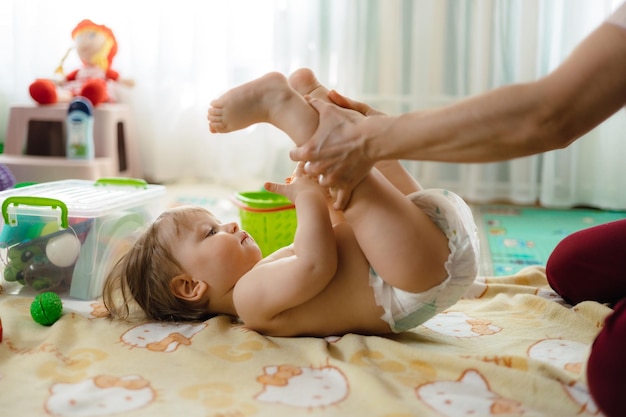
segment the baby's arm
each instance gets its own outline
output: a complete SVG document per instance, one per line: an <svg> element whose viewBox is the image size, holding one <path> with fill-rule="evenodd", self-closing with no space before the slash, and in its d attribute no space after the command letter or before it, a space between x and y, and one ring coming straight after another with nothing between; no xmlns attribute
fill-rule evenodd
<svg viewBox="0 0 626 417"><path fill-rule="evenodd" d="M300 163L290 184L267 183L266 188L270 191L283 194L296 205L297 225L292 254L267 262L261 262L241 279L235 288L234 301L238 314L245 324L253 328L261 327L283 312L306 302L321 292L334 277L337 267L337 247L332 224L329 216L326 197L323 189L313 180L304 173Z"/></svg>

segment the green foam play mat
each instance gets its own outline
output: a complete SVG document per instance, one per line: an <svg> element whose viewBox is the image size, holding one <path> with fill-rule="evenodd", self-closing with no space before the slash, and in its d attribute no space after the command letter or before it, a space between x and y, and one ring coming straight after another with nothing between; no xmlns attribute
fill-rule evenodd
<svg viewBox="0 0 626 417"><path fill-rule="evenodd" d="M601 224L626 218L626 212L596 210L592 209L572 209L564 210L496 205L474 206L474 215L481 231L482 246L483 258L488 260L483 268L482 274L500 276L513 274L530 265L545 265L551 252L562 239L573 232Z"/></svg>

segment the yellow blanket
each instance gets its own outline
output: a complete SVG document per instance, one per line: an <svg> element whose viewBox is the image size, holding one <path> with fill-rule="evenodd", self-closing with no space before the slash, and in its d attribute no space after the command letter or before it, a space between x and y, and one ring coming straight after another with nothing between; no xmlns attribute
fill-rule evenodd
<svg viewBox="0 0 626 417"><path fill-rule="evenodd" d="M547 285L543 269L534 267L508 277L479 278L466 297L453 307L410 332L386 337L351 335L328 338L268 338L238 326L222 316L200 324L133 324L114 322L102 317L102 306L96 302L64 300L64 316L49 328L32 321L29 312L32 295L0 295L0 316L4 332L0 348L0 414L8 416L203 416L228 417L259 416L458 416L582 416L599 414L586 389L585 366L590 346L611 309L591 301L574 307L564 304Z"/></svg>

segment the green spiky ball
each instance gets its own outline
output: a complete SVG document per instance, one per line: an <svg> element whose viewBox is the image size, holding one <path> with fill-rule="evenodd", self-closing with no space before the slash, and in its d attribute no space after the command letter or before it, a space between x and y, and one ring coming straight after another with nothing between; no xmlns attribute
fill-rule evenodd
<svg viewBox="0 0 626 417"><path fill-rule="evenodd" d="M33 301L30 307L30 312L33 319L38 323L45 326L49 326L55 323L62 315L62 301L58 294L51 292L43 292L45 293L38 294Z"/></svg>

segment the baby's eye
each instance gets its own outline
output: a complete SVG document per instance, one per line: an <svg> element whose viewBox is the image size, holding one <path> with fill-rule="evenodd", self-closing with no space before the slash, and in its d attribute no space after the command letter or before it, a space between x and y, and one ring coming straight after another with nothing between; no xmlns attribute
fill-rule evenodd
<svg viewBox="0 0 626 417"><path fill-rule="evenodd" d="M217 233L218 232L214 229L212 228L208 230L206 237L209 237Z"/></svg>

